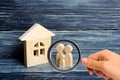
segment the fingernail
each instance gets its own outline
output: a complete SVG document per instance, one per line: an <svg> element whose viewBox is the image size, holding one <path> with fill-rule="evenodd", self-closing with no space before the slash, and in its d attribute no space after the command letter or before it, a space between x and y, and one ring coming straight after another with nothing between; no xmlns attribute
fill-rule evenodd
<svg viewBox="0 0 120 80"><path fill-rule="evenodd" d="M87 58L84 58L83 57L82 62L87 63L88 61L88 59Z"/></svg>
<svg viewBox="0 0 120 80"><path fill-rule="evenodd" d="M93 75L93 72L89 72L89 75Z"/></svg>

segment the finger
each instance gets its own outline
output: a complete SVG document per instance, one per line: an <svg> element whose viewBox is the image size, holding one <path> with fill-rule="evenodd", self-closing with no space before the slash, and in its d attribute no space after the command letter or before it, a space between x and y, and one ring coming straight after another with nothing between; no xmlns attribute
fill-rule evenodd
<svg viewBox="0 0 120 80"><path fill-rule="evenodd" d="M101 70L103 69L103 62L105 61L97 61L92 59L84 58L82 60L82 64L87 67L92 69Z"/></svg>
<svg viewBox="0 0 120 80"><path fill-rule="evenodd" d="M110 78L108 79L106 80L114 80Z"/></svg>
<svg viewBox="0 0 120 80"><path fill-rule="evenodd" d="M107 80L114 80L111 78L107 78L109 79L104 79Z"/></svg>
<svg viewBox="0 0 120 80"><path fill-rule="evenodd" d="M99 53L95 53L90 55L89 54L88 58L93 59L98 61L99 59Z"/></svg>
<svg viewBox="0 0 120 80"><path fill-rule="evenodd" d="M94 74L94 70L89 68L87 68L89 75L93 75Z"/></svg>
<svg viewBox="0 0 120 80"><path fill-rule="evenodd" d="M104 73L98 70L94 70L96 75L99 77L101 77L105 79L109 79Z"/></svg>

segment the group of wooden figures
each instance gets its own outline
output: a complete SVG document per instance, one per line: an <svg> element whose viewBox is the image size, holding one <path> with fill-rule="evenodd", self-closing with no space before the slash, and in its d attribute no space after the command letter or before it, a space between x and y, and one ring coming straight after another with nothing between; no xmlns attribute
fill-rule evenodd
<svg viewBox="0 0 120 80"><path fill-rule="evenodd" d="M69 68L73 66L73 56L71 52L72 52L73 48L72 46L68 44L69 45L63 46L65 45L61 43L57 45L56 48L57 53L56 58L56 65L60 68L64 68L69 67Z"/></svg>

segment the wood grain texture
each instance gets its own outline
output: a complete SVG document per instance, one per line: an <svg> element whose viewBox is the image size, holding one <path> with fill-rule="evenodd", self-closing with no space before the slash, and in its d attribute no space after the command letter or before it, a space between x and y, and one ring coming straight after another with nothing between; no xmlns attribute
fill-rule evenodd
<svg viewBox="0 0 120 80"><path fill-rule="evenodd" d="M30 73L22 73L18 72L20 73L3 73L1 74L0 72L0 76L1 80L105 80L100 78L99 78L94 75L93 76L89 76L87 72L72 72L64 74L56 72L51 72L53 73L49 72L51 73L47 72L49 73L41 73L43 72L36 73L38 72L34 73L36 72Z"/></svg>
<svg viewBox="0 0 120 80"><path fill-rule="evenodd" d="M25 32L23 31L0 31L0 75L1 79L7 79L11 80L16 79L23 79L23 78L31 80L36 79L43 80L41 79L56 80L68 80L72 78L74 80L78 79L93 80L102 80L102 79L95 76L89 76L86 71L85 67L80 64L73 70L73 72L66 74L62 74L52 68L48 63L46 64L35 66L36 67L26 68L23 64L23 47L22 42L21 42L18 40L19 36L23 34ZM80 48L82 56L85 57L86 57L92 53L96 52L103 49L108 49L118 53L120 53L120 46L119 42L120 34L120 30L87 30L83 31L53 31L56 35L56 36L52 38L52 42L53 42L59 39L68 39L72 40L77 43L77 44ZM55 74L57 75L54 75Z"/></svg>
<svg viewBox="0 0 120 80"><path fill-rule="evenodd" d="M26 68L23 64L23 46L21 42L18 39L23 33L35 23L39 23L49 29L55 30L56 35L53 39L52 37L52 42L53 42L59 39L63 39L63 38L72 40L77 43L80 48L83 58L85 55L85 57L93 53L103 49L108 49L118 53L120 53L120 43L119 45L120 31L120 0L0 0L0 79L3 80L56 80L102 80L102 79L95 76L96 75L90 76L88 74L84 66L81 65L81 64L74 69L72 73L62 74L54 70L48 63L46 64L41 65L29 68ZM80 31L74 31L76 30L82 30ZM64 31L65 30L71 30L69 31ZM20 31L23 30L25 31Z"/></svg>
<svg viewBox="0 0 120 80"><path fill-rule="evenodd" d="M69 30L94 29L120 29L120 22L119 24L120 18L120 0L0 0L0 30L26 30L32 26L36 22L41 24L49 29L58 30Z"/></svg>

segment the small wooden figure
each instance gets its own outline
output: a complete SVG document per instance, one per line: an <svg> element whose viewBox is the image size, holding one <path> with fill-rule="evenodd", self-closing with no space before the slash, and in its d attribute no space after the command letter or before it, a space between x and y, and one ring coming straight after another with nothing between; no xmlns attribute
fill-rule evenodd
<svg viewBox="0 0 120 80"><path fill-rule="evenodd" d="M20 37L19 39L24 42L24 63L26 66L27 67L34 66L40 64L42 64L48 62L47 56L47 52L49 47L51 44L51 37L56 35L41 25L37 23L35 23L32 27L21 36Z"/></svg>
<svg viewBox="0 0 120 80"><path fill-rule="evenodd" d="M59 66L60 59L62 55L64 55L63 51L64 49L64 45L60 43L60 45L59 43L56 47L57 52L56 59L56 65Z"/></svg>
<svg viewBox="0 0 120 80"><path fill-rule="evenodd" d="M66 67L72 67L73 65L73 56L71 52L72 52L73 48L71 45L67 45L66 47L65 45L65 53L66 51L65 59L65 63Z"/></svg>
<svg viewBox="0 0 120 80"><path fill-rule="evenodd" d="M65 56L63 55L61 55L59 65L60 68L65 68Z"/></svg>

